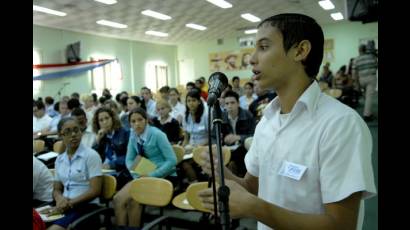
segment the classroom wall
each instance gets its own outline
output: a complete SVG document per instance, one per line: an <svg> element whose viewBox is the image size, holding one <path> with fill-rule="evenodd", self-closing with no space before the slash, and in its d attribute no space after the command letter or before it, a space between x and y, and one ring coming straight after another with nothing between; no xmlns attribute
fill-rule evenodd
<svg viewBox="0 0 410 230"><path fill-rule="evenodd" d="M163 45L118 39L86 34L33 25L33 48L40 52L42 64L65 63L65 47L69 44L77 41L81 41L81 57L83 61L88 60L91 56L100 55L109 56L118 58L121 66L123 78L119 84L121 89L133 93L137 93L144 84L145 68L146 61L162 60L168 64L169 71L170 85L175 85L176 73L177 73L176 62L177 47L173 45ZM90 93L92 89L90 70L89 72L80 75L42 81L42 86L39 94L33 95L34 98L39 97L51 96L56 97L59 89L63 86L65 82L71 82L62 90L62 95L67 95L73 92L86 93Z"/></svg>
<svg viewBox="0 0 410 230"><path fill-rule="evenodd" d="M144 85L145 63L152 60L160 60L166 62L169 67L170 87L185 83L189 80L194 80L201 76L209 77L211 73L208 62L208 54L212 52L231 51L236 51L241 49L238 42L238 37L245 37L239 32L236 37L223 38L223 44L218 45L216 40L197 42L187 42L176 45L164 45L110 38L44 27L33 25L33 49L39 50L43 64L56 63L65 63L64 52L67 45L76 41L81 40L81 56L83 60L88 60L93 55L106 55L119 58L123 76L120 85L121 90L125 90L132 93L138 93L140 88ZM323 26L325 39L334 39L334 59L331 63L331 69L334 73L342 64L347 64L349 59L358 55L357 49L360 38L378 37L378 22L363 24L359 22L346 22ZM90 72L76 76L43 81L42 87L39 94L32 96L34 97L50 95L56 97L58 91L66 81L71 83L62 90L62 95L68 94L75 91L81 93L88 93L92 90ZM192 64L192 74L181 80L179 74L185 70L179 69L179 63L185 60ZM250 69L241 71L225 71L229 79L236 75L242 78L249 78L252 74Z"/></svg>
<svg viewBox="0 0 410 230"><path fill-rule="evenodd" d="M323 28L325 39L334 39L334 61L331 62L331 68L335 73L340 66L345 64L347 65L350 58L358 56L358 52L359 38L378 37L378 22L373 23L363 24L360 22L341 22L331 25L322 26ZM240 50L238 41L238 37L244 37L244 34L238 34L237 37L225 38L223 45L218 45L216 40L212 41L178 44L178 60L193 59L194 61L194 76L192 76L192 81L200 76L204 76L208 77L211 73L208 67L208 55L210 52L231 51ZM244 71L226 71L225 74L230 78L236 75L242 78L249 78L252 74L250 70L246 70Z"/></svg>

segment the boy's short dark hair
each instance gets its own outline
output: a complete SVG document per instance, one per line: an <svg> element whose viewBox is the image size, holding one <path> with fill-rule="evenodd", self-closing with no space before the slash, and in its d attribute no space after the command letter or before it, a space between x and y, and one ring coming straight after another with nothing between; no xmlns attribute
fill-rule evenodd
<svg viewBox="0 0 410 230"><path fill-rule="evenodd" d="M161 87L159 90L160 93L169 93L170 87L166 85L166 86Z"/></svg>
<svg viewBox="0 0 410 230"><path fill-rule="evenodd" d="M263 24L268 23L273 27L276 27L281 32L283 39L283 43L285 52L288 52L290 48L297 44L303 40L308 40L311 44L311 48L310 52L306 58L302 63L304 65L306 74L311 78L315 78L319 71L322 61L323 57L324 41L324 37L322 29L314 19L308 16L300 14L290 13L282 14L275 15L264 20L258 25L259 29Z"/></svg>
<svg viewBox="0 0 410 230"><path fill-rule="evenodd" d="M47 96L46 98L45 96L45 103L49 105L50 105L54 104L54 100L51 96Z"/></svg>
<svg viewBox="0 0 410 230"><path fill-rule="evenodd" d="M86 117L86 114L83 109L79 108L73 108L75 109L71 112L71 116L82 116Z"/></svg>
<svg viewBox="0 0 410 230"><path fill-rule="evenodd" d="M81 105L78 99L74 98L71 98L67 103L68 108L69 110L73 110L75 108L80 108L80 104Z"/></svg>
<svg viewBox="0 0 410 230"><path fill-rule="evenodd" d="M224 96L224 98L230 97L234 97L238 103L239 101L239 95L235 92L231 90L230 90L226 92Z"/></svg>
<svg viewBox="0 0 410 230"><path fill-rule="evenodd" d="M43 102L41 101L36 101L34 102L33 103L33 107L36 107L38 110L45 109L45 106Z"/></svg>
<svg viewBox="0 0 410 230"><path fill-rule="evenodd" d="M186 87L191 86L192 87L196 87L195 83L193 82L188 82L187 84L186 82Z"/></svg>
<svg viewBox="0 0 410 230"><path fill-rule="evenodd" d="M232 82L234 82L235 80L239 80L241 79L237 76L235 76L232 78Z"/></svg>

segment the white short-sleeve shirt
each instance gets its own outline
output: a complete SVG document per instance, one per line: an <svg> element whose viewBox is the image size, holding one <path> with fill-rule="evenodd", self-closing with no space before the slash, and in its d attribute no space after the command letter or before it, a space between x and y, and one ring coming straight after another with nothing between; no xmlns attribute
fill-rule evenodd
<svg viewBox="0 0 410 230"><path fill-rule="evenodd" d="M33 132L39 132L44 129L46 129L50 126L52 119L48 114L44 114L44 116L40 118L38 118L33 115Z"/></svg>
<svg viewBox="0 0 410 230"><path fill-rule="evenodd" d="M279 99L278 97L271 101L264 111L264 116L257 125L252 144L245 158L246 168L250 174L259 178L259 185L258 196L264 200L286 209L300 213L319 214L324 213L324 204L336 202L345 199L354 192L363 191L363 199L370 197L376 193L371 162L372 144L371 134L366 124L355 111L336 100L322 93L317 83L313 82L298 99L288 117L281 124ZM299 180L278 174L286 161L308 167ZM268 227L258 222L258 229L271 229ZM357 222L361 227L362 219Z"/></svg>
<svg viewBox="0 0 410 230"><path fill-rule="evenodd" d="M96 151L86 146L81 143L80 145L72 157L71 160L68 158L67 151L57 157L55 164L56 173L55 174L55 180L59 181L63 184L64 188L63 196L68 198L73 199L83 194L90 189L90 179L94 177L102 175L102 162L100 157ZM89 203L98 203L98 197L92 201Z"/></svg>
<svg viewBox="0 0 410 230"><path fill-rule="evenodd" d="M35 157L33 155L33 199L49 202L53 201L52 193L53 191L53 177L49 169L39 160Z"/></svg>

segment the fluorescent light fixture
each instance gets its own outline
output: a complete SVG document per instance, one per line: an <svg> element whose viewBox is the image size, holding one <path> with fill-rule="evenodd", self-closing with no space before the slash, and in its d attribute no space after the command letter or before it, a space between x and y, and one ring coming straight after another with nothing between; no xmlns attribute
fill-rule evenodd
<svg viewBox="0 0 410 230"><path fill-rule="evenodd" d="M318 2L321 7L325 10L327 10L334 9L335 7L333 3L329 0L323 0Z"/></svg>
<svg viewBox="0 0 410 230"><path fill-rule="evenodd" d="M156 36L163 37L168 37L168 33L166 33L155 31L146 31L145 34Z"/></svg>
<svg viewBox="0 0 410 230"><path fill-rule="evenodd" d="M243 33L248 34L253 34L257 33L257 29L253 29L249 30L245 30L245 32Z"/></svg>
<svg viewBox="0 0 410 230"><path fill-rule="evenodd" d="M100 20L96 22L97 24L113 27L115 28L119 28L123 29L128 27L127 25L114 22L106 20Z"/></svg>
<svg viewBox="0 0 410 230"><path fill-rule="evenodd" d="M189 24L185 24L187 25L185 26L193 29L199 30L203 31L201 30L206 30L207 28L203 26L191 23L187 23Z"/></svg>
<svg viewBox="0 0 410 230"><path fill-rule="evenodd" d="M337 21L337 20L341 20L344 19L343 15L339 12L335 13L332 13L331 16L333 19Z"/></svg>
<svg viewBox="0 0 410 230"><path fill-rule="evenodd" d="M94 1L102 3L109 5L111 5L117 3L117 1L115 0L94 0Z"/></svg>
<svg viewBox="0 0 410 230"><path fill-rule="evenodd" d="M241 14L241 17L251 22L257 22L261 21L261 19L249 13L245 13L247 14Z"/></svg>
<svg viewBox="0 0 410 230"><path fill-rule="evenodd" d="M67 14L63 12L54 10L39 6L35 5L33 5L33 11L43 12L44 13L60 16L66 16Z"/></svg>
<svg viewBox="0 0 410 230"><path fill-rule="evenodd" d="M232 7L232 3L231 5L230 3L223 0L206 0L209 2L221 8L230 8Z"/></svg>
<svg viewBox="0 0 410 230"><path fill-rule="evenodd" d="M159 19L163 20L167 20L171 19L171 17L167 15L157 12L149 10L145 10L141 12L142 14L153 17Z"/></svg>

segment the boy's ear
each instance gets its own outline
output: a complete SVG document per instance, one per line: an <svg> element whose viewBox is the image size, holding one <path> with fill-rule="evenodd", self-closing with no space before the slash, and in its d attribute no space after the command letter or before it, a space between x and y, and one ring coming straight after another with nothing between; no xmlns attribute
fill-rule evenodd
<svg viewBox="0 0 410 230"><path fill-rule="evenodd" d="M310 41L306 40L302 40L297 46L296 44L295 50L296 50L294 58L295 61L304 61L307 57L311 50L311 45Z"/></svg>

